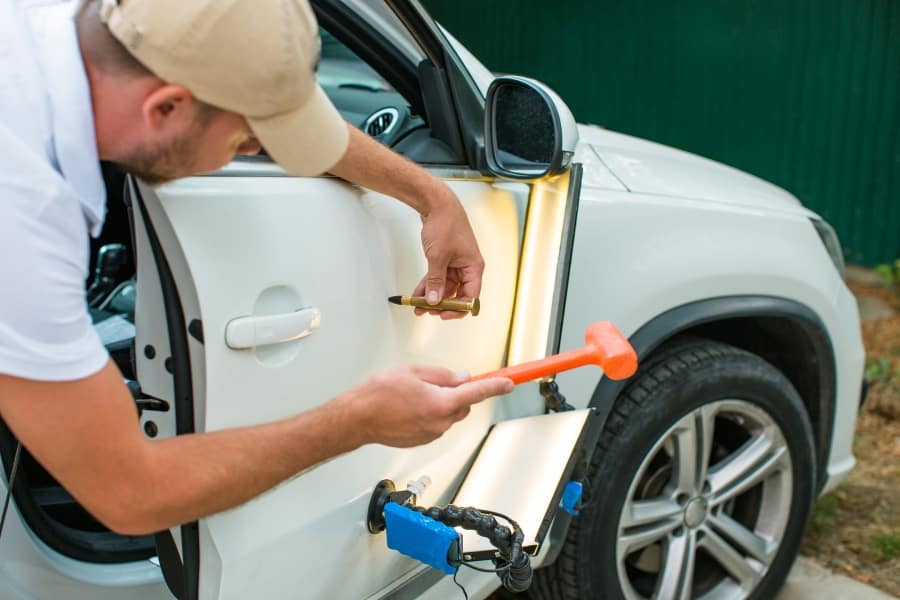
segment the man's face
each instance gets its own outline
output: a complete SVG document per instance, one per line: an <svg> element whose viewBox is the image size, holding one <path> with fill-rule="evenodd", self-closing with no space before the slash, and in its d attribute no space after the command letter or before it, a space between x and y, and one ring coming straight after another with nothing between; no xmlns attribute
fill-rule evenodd
<svg viewBox="0 0 900 600"><path fill-rule="evenodd" d="M132 152L118 161L119 166L151 184L160 184L191 175L215 171L229 162L237 155L254 155L260 151L261 146L244 118L236 113L214 109L194 103L193 116L182 123L177 123L156 139L145 141L134 148Z"/></svg>

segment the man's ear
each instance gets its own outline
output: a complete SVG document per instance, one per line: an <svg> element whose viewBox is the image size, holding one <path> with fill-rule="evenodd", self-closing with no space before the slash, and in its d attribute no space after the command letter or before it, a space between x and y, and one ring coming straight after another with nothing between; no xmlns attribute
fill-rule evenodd
<svg viewBox="0 0 900 600"><path fill-rule="evenodd" d="M160 132L172 127L180 127L191 121L191 110L193 102L193 97L190 91L183 86L172 84L164 84L151 92L145 97L142 107L142 115L146 127L152 131Z"/></svg>

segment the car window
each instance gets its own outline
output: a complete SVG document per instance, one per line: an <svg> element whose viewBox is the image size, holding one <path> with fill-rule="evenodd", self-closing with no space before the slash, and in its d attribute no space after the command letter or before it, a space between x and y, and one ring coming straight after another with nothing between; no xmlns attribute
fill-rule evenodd
<svg viewBox="0 0 900 600"><path fill-rule="evenodd" d="M318 67L317 76L319 84L327 93L329 89L334 90L342 88L354 88L375 91L394 91L390 84L386 81L373 69L342 43L324 29L320 29L320 34L322 45L321 56Z"/></svg>
<svg viewBox="0 0 900 600"><path fill-rule="evenodd" d="M391 146L412 132L426 127L425 121L415 113L410 102L371 66L333 35L320 27L322 47L320 60L317 69L317 78L320 86L344 118L349 122L386 145Z"/></svg>

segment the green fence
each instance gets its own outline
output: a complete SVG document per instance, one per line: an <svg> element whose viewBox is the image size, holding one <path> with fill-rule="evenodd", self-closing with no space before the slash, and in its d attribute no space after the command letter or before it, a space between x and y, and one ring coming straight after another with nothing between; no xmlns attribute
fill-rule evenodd
<svg viewBox="0 0 900 600"><path fill-rule="evenodd" d="M838 231L849 261L872 264L900 258L900 0L559 0L423 0L433 15L493 71L530 75L549 84L566 99L578 119L701 154L752 173L786 188L832 223Z"/></svg>

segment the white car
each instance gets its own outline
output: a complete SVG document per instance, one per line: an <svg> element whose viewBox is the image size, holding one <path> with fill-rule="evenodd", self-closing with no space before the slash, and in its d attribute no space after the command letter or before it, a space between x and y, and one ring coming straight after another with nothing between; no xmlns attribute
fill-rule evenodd
<svg viewBox="0 0 900 600"><path fill-rule="evenodd" d="M261 423L309 409L391 364L427 363L479 373L578 347L590 322L611 321L625 334L638 354L641 369L627 381L613 381L593 367L560 373L555 382L571 406L594 409L603 431L571 475L585 485L577 516L543 506L555 518L532 561L537 570L528 594L536 598L772 598L796 556L815 495L835 486L854 466L851 445L861 389L864 356L854 299L842 282L842 252L832 228L780 188L733 169L677 150L595 127L576 126L563 102L540 83L518 78L495 78L412 0L314 0L325 41L319 81L347 119L448 182L466 208L487 264L479 316L451 322L419 317L385 298L411 291L425 270L417 214L402 204L331 177L291 178L265 157L239 158L219 172L154 189L129 180L122 202L119 175L109 170L110 218L102 242L123 241L138 266L121 268L105 251L90 297L98 327L135 393L142 428L150 438ZM436 442L409 450L370 445L309 470L241 507L155 536L125 537L104 529L26 453L13 492L14 504L0 539L0 598L82 599L217 598L462 598L451 577L387 547L384 534L370 534L365 519L378 481L415 482L419 507L451 503L464 483L477 490L468 470L491 426L549 412L552 385L522 384L511 395L485 402ZM523 502L557 484L505 464L524 449L513 446L486 457L498 466L488 477ZM456 577L471 598L486 598L501 585L496 575L462 568ZM529 439L532 452L569 455L538 433ZM8 475L15 441L3 428L0 447Z"/></svg>

